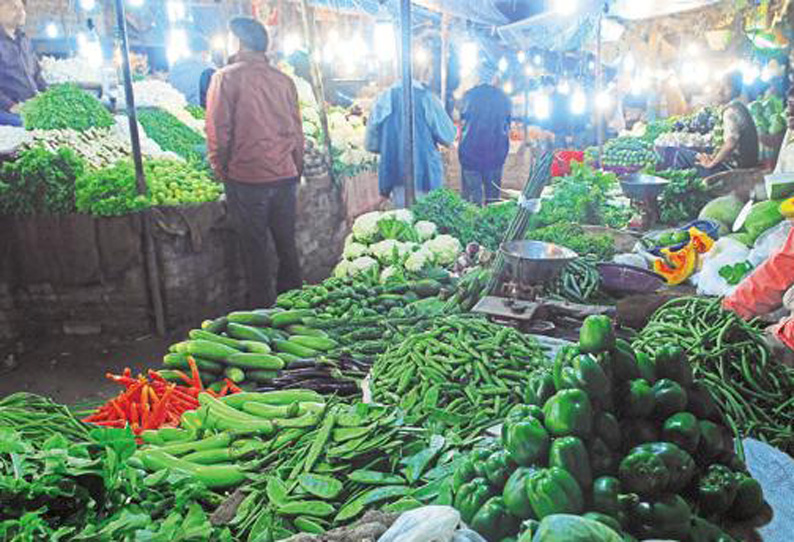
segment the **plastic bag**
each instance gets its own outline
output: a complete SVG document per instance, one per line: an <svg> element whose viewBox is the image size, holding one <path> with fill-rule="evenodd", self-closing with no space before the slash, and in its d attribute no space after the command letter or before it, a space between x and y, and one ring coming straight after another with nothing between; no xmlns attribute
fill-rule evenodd
<svg viewBox="0 0 794 542"><path fill-rule="evenodd" d="M748 259L753 265L757 267L768 259L771 253L779 249L785 243L794 223L790 220L786 220L762 233L757 239L752 250L750 252Z"/></svg>
<svg viewBox="0 0 794 542"><path fill-rule="evenodd" d="M550 540L563 540L567 542L590 542L594 541L605 542L620 542L624 540L615 531L602 523L579 516L559 514L544 517L537 531L532 538L532 542L544 542Z"/></svg>
<svg viewBox="0 0 794 542"><path fill-rule="evenodd" d="M459 512L450 506L427 506L403 513L392 526L379 538L377 542L451 542L461 521Z"/></svg>
<svg viewBox="0 0 794 542"><path fill-rule="evenodd" d="M468 529L462 529L455 532L452 542L487 542L483 537L476 532L472 530Z"/></svg>
<svg viewBox="0 0 794 542"><path fill-rule="evenodd" d="M771 255L724 300L723 307L736 313L742 317L747 319L762 315L767 314L781 307L783 303L783 296L794 283L794 229L790 228L785 242L778 241L777 250L772 250ZM773 231L770 235L775 236L775 240L780 240ZM754 255L751 251L750 258Z"/></svg>
<svg viewBox="0 0 794 542"><path fill-rule="evenodd" d="M720 238L715 244L710 251L701 256L701 271L692 277L692 281L697 287L697 295L714 296L726 296L733 292L737 286L730 285L720 274L720 270L727 265L732 265L747 260L750 250L740 242L730 238Z"/></svg>
<svg viewBox="0 0 794 542"><path fill-rule="evenodd" d="M613 262L617 264L626 265L637 267L644 269L648 269L649 267L647 259L641 255L636 253L625 253L613 256Z"/></svg>

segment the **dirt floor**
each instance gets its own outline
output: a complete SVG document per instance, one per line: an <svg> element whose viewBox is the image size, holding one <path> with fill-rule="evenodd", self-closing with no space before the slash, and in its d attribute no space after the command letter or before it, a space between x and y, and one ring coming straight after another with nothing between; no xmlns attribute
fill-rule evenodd
<svg viewBox="0 0 794 542"><path fill-rule="evenodd" d="M107 372L120 373L127 366L136 374L149 368L158 368L169 345L184 338L184 330L165 337L146 336L127 340L97 336L52 338L38 344L27 343L9 358L0 361L0 397L19 391L37 393L68 405L78 405L95 403L113 396L121 389L105 377Z"/></svg>

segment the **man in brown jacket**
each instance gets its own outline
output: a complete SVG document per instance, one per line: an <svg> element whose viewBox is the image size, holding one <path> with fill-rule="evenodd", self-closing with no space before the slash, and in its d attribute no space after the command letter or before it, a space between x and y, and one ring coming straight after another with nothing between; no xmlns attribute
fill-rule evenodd
<svg viewBox="0 0 794 542"><path fill-rule="evenodd" d="M266 55L269 40L264 26L253 18L237 17L229 23L230 30L239 42L239 52L230 58L229 65L213 75L208 95L206 122L208 157L216 176L225 182L228 208L240 236L250 285L249 300L253 306L267 307L274 303L276 294L302 285L300 267L295 241L296 191L303 168L304 140L296 87L290 78L270 65ZM274 290L268 236L272 236L278 260L277 277Z"/></svg>

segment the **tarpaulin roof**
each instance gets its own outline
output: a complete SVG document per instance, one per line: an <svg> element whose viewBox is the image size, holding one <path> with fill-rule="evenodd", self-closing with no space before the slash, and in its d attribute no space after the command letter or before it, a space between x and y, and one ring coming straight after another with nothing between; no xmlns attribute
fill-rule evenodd
<svg viewBox="0 0 794 542"><path fill-rule="evenodd" d="M503 13L496 7L494 0L421 0L414 2L414 9L426 13L428 9L432 11L435 10L478 23L493 25L503 25L507 20ZM382 6L390 13L395 16L399 13L399 0L310 0L311 5L344 11L351 11L362 12L374 15L378 13Z"/></svg>
<svg viewBox="0 0 794 542"><path fill-rule="evenodd" d="M603 8L604 4L603 0L586 0L580 3L574 16L564 16L551 11L500 27L499 32L503 38L514 46L522 48L541 47L546 49L562 51L580 49L594 42L596 29L596 18ZM611 20L640 20L660 17L701 8L720 3L722 0L609 0L607 13Z"/></svg>

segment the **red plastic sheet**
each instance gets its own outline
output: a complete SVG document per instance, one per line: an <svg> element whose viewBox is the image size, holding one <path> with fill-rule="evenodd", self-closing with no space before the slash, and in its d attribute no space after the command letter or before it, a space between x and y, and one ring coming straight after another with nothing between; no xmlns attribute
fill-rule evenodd
<svg viewBox="0 0 794 542"><path fill-rule="evenodd" d="M735 312L746 319L769 313L781 307L783 303L783 296L794 283L794 228L789 234L783 246L775 252L748 277L741 283L733 293L722 302L724 308ZM789 333L790 347L794 346L794 329L790 329Z"/></svg>

